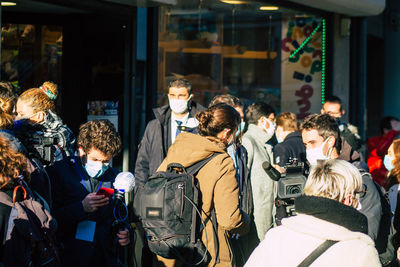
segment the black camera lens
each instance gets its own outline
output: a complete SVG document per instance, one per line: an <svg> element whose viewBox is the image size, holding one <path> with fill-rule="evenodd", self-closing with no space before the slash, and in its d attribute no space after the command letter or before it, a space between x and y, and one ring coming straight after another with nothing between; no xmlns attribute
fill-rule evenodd
<svg viewBox="0 0 400 267"><path fill-rule="evenodd" d="M301 194L302 190L300 185L290 185L286 187L286 193L292 195L297 194Z"/></svg>

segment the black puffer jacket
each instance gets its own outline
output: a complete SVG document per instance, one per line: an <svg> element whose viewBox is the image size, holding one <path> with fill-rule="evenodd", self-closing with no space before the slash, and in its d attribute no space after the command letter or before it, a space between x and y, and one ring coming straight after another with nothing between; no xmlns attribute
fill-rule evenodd
<svg viewBox="0 0 400 267"><path fill-rule="evenodd" d="M171 131L170 127L171 115L171 110L168 105L153 109L155 119L149 122L146 128L144 135L140 144L136 162L135 170L136 186L143 186L149 176L156 172L156 171L165 157L169 148L171 145L171 137L170 139ZM194 117L197 112L204 110L204 107L192 101L190 111L190 117Z"/></svg>

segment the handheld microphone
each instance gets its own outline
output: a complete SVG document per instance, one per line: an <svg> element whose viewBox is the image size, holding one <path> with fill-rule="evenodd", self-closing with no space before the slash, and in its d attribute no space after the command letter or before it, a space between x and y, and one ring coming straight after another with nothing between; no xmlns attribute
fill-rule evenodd
<svg viewBox="0 0 400 267"><path fill-rule="evenodd" d="M115 194L116 198L117 198L121 200L123 199L125 193L130 193L133 189L135 185L135 179L134 175L130 172L122 172L117 175L113 184L114 188L118 191Z"/></svg>
<svg viewBox="0 0 400 267"><path fill-rule="evenodd" d="M266 161L262 163L262 167L264 170L272 180L277 181L281 178L281 173L273 167L270 163L271 162Z"/></svg>
<svg viewBox="0 0 400 267"><path fill-rule="evenodd" d="M125 229L129 229L129 224L127 223L128 215L128 209L125 203L124 198L124 193L128 193L133 191L135 184L135 180L134 175L130 172L122 172L117 175L113 184L114 188L116 189L114 195L116 200L114 204L113 214L115 219L112 225L114 233L114 235L120 231Z"/></svg>

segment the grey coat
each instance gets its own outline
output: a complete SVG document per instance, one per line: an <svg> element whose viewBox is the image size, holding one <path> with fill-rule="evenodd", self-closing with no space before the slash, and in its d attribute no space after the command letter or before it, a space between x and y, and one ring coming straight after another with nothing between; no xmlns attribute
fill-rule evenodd
<svg viewBox="0 0 400 267"><path fill-rule="evenodd" d="M272 146L266 143L267 141L267 134L255 125L254 124L250 124L247 132L243 135L242 142L243 146L246 148L248 155L248 167L250 174L251 187L253 192L254 214L254 219L259 239L262 241L267 231L272 227L273 221L274 199L275 183L266 173L262 167L262 163L267 161L272 163L273 158L272 151Z"/></svg>

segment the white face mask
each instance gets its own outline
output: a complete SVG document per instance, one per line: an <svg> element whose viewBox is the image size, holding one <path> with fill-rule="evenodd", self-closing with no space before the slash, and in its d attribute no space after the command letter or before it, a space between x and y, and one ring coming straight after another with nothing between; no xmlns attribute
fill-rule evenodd
<svg viewBox="0 0 400 267"><path fill-rule="evenodd" d="M266 142L271 139L275 132L276 125L275 123L271 121L267 118L264 117L268 122L270 126L268 127L270 128L266 128L264 124L261 125L264 130L265 131L267 135L267 139Z"/></svg>
<svg viewBox="0 0 400 267"><path fill-rule="evenodd" d="M191 95L187 100L177 99L169 99L169 105L172 111L178 114L180 114L185 113L188 109L188 102L191 98Z"/></svg>
<svg viewBox="0 0 400 267"><path fill-rule="evenodd" d="M109 167L109 163L103 163L98 161L94 161L87 159L87 161L84 167L89 176L93 178L97 178L101 176L106 172Z"/></svg>
<svg viewBox="0 0 400 267"><path fill-rule="evenodd" d="M330 152L326 157L323 153L323 148L326 143L327 143L328 139L326 139L321 146L315 148L309 149L306 150L306 155L307 159L312 166L313 166L317 165L317 161L320 160L325 160L329 159L330 155Z"/></svg>

